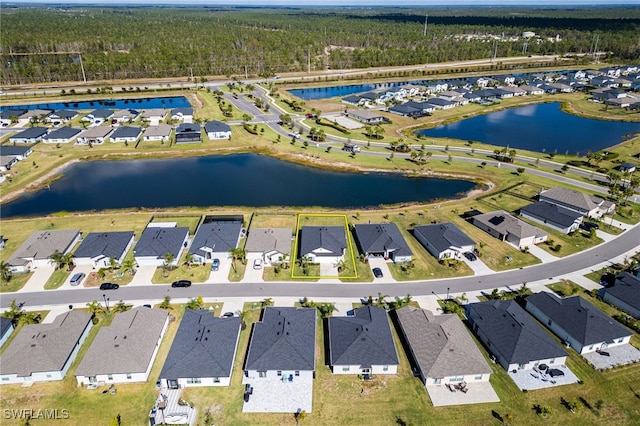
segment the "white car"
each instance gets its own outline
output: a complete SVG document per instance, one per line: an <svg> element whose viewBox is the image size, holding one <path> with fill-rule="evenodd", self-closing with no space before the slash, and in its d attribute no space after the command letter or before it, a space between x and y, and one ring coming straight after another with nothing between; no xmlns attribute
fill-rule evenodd
<svg viewBox="0 0 640 426"><path fill-rule="evenodd" d="M70 280L70 285L72 286L76 286L80 284L85 277L85 274L83 273L75 273Z"/></svg>
<svg viewBox="0 0 640 426"><path fill-rule="evenodd" d="M259 270L257 269L262 269L262 260L260 259L255 259L253 263L253 269Z"/></svg>

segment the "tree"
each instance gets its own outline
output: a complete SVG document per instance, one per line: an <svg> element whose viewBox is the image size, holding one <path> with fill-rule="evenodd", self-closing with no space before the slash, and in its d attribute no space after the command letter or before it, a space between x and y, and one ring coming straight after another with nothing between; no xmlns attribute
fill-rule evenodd
<svg viewBox="0 0 640 426"><path fill-rule="evenodd" d="M321 318L327 318L331 316L336 309L335 304L331 303L322 303L317 305L317 309L320 314Z"/></svg>
<svg viewBox="0 0 640 426"><path fill-rule="evenodd" d="M50 263L54 265L55 266L55 270L59 270L60 269L64 266L64 256L59 250L55 250L48 258Z"/></svg>
<svg viewBox="0 0 640 426"><path fill-rule="evenodd" d="M93 300L93 301L86 304L87 307L92 315L105 312L105 311L102 305L97 300Z"/></svg>
<svg viewBox="0 0 640 426"><path fill-rule="evenodd" d="M241 323L241 330L245 330L247 325L246 324L246 319L249 313L249 311L245 310L237 310L236 313L240 319Z"/></svg>
<svg viewBox="0 0 640 426"><path fill-rule="evenodd" d="M73 253L69 252L70 253L63 254L61 259L63 263L67 266L67 270L69 270L69 271L73 268L74 264L74 258Z"/></svg>
<svg viewBox="0 0 640 426"><path fill-rule="evenodd" d="M236 272L237 273L236 265L236 261L239 260L243 262L246 256L246 252L244 249L240 248L234 248L230 250L230 253L232 257L232 265L235 273Z"/></svg>
<svg viewBox="0 0 640 426"><path fill-rule="evenodd" d="M12 277L12 273L11 266L8 262L2 261L0 261L0 278L4 281L8 283L11 279Z"/></svg>
<svg viewBox="0 0 640 426"><path fill-rule="evenodd" d="M194 259L194 257L192 253L191 252L187 252L185 255L184 260L186 261L183 263L189 267L190 267Z"/></svg>
<svg viewBox="0 0 640 426"><path fill-rule="evenodd" d="M116 303L112 309L113 313L125 312L131 309L133 305L127 304L121 300Z"/></svg>
<svg viewBox="0 0 640 426"><path fill-rule="evenodd" d="M171 299L169 295L165 296L163 300L158 306L161 309L171 309L171 307L170 303Z"/></svg>
<svg viewBox="0 0 640 426"><path fill-rule="evenodd" d="M265 298L260 302L262 307L269 307L274 305L273 299L271 298Z"/></svg>
<svg viewBox="0 0 640 426"><path fill-rule="evenodd" d="M296 425L299 426L301 422L303 422L306 418L306 411L304 410L300 410L294 413L294 418L296 422Z"/></svg>
<svg viewBox="0 0 640 426"><path fill-rule="evenodd" d="M123 260L121 267L124 273L128 272L132 274L133 274L134 269L135 265L135 260L131 258L130 258Z"/></svg>
<svg viewBox="0 0 640 426"><path fill-rule="evenodd" d="M199 310L203 308L203 306L198 299L199 298L192 298L188 300L188 301L185 305L185 309L188 310Z"/></svg>

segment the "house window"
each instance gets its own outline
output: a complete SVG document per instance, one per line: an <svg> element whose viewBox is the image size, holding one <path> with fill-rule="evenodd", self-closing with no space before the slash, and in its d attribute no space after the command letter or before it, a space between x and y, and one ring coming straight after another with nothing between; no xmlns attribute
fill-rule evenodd
<svg viewBox="0 0 640 426"><path fill-rule="evenodd" d="M549 362L549 364L554 364L555 363L555 359L551 359Z"/></svg>
<svg viewBox="0 0 640 426"><path fill-rule="evenodd" d="M347 367L342 367L342 371L344 372L348 372L350 369L350 367L346 366Z"/></svg>
<svg viewBox="0 0 640 426"><path fill-rule="evenodd" d="M434 378L433 381L435 385L440 385L442 380L441 378Z"/></svg>
<svg viewBox="0 0 640 426"><path fill-rule="evenodd" d="M592 350L594 346L592 345L590 346L589 346L588 350Z"/></svg>
<svg viewBox="0 0 640 426"><path fill-rule="evenodd" d="M451 377L449 381L452 382L461 382L465 379L464 378L463 376L454 376L456 377Z"/></svg>
<svg viewBox="0 0 640 426"><path fill-rule="evenodd" d="M621 338L617 340L617 343L622 343L624 339L622 338Z"/></svg>
<svg viewBox="0 0 640 426"><path fill-rule="evenodd" d="M387 372L389 370L389 366L388 365L384 365L383 367L383 371Z"/></svg>
<svg viewBox="0 0 640 426"><path fill-rule="evenodd" d="M295 371L295 373L294 373L296 377L299 377L300 376L300 372L299 371Z"/></svg>
<svg viewBox="0 0 640 426"><path fill-rule="evenodd" d="M518 369L521 370L525 369L526 364L518 364Z"/></svg>
<svg viewBox="0 0 640 426"><path fill-rule="evenodd" d="M132 378L132 377L131 373L127 373L126 376L127 380L131 380Z"/></svg>
<svg viewBox="0 0 640 426"><path fill-rule="evenodd" d="M482 374L478 374L480 375L476 375L475 378L476 381L482 380L483 376Z"/></svg>
<svg viewBox="0 0 640 426"><path fill-rule="evenodd" d="M550 319L548 319L547 323L550 327L552 324L552 320Z"/></svg>
<svg viewBox="0 0 640 426"><path fill-rule="evenodd" d="M46 376L47 378L51 378L53 376L51 374L47 374Z"/></svg>
<svg viewBox="0 0 640 426"><path fill-rule="evenodd" d="M214 377L213 380L214 383L220 383L220 378L218 377Z"/></svg>
<svg viewBox="0 0 640 426"><path fill-rule="evenodd" d="M266 371L258 371L258 373L259 377L263 378L267 376Z"/></svg>
<svg viewBox="0 0 640 426"><path fill-rule="evenodd" d="M201 383L201 379L199 378L187 378L186 381L187 384L199 384Z"/></svg>
<svg viewBox="0 0 640 426"><path fill-rule="evenodd" d="M107 376L107 380L111 381L113 380L113 376L114 375L110 374Z"/></svg>
<svg viewBox="0 0 640 426"><path fill-rule="evenodd" d="M277 376L280 376L278 377L282 376L282 371L277 371Z"/></svg>
<svg viewBox="0 0 640 426"><path fill-rule="evenodd" d="M7 377L2 377L2 381L9 381L9 378Z"/></svg>

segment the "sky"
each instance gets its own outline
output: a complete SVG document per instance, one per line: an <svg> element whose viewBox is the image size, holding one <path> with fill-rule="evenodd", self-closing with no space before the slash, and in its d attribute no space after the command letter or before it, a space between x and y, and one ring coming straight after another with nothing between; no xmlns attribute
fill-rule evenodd
<svg viewBox="0 0 640 426"><path fill-rule="evenodd" d="M210 6L221 5L245 5L268 6L355 6L390 6L389 0L186 0L180 1L170 0L36 0L0 0L0 5L36 3L63 4L141 5L206 5ZM640 6L640 0L396 0L391 6L420 6L453 5L494 6L506 5L511 6L531 5L536 6L554 6L558 7L584 5L594 6L615 5L619 4Z"/></svg>

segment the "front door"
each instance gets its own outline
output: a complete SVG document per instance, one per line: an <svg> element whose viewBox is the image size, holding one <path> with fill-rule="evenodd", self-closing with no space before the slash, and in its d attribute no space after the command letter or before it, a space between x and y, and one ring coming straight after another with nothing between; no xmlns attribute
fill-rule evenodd
<svg viewBox="0 0 640 426"><path fill-rule="evenodd" d="M179 388L177 380L168 380L168 385L169 389L177 389Z"/></svg>

